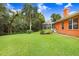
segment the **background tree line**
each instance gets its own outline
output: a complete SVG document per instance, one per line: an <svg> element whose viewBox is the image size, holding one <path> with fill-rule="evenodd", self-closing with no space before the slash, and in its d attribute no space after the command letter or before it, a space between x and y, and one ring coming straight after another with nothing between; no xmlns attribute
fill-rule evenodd
<svg viewBox="0 0 79 59"><path fill-rule="evenodd" d="M29 4L24 4L23 9L22 7L21 11L19 11L13 12L13 11L9 9L5 6L7 4L0 4L0 35L9 34L18 33L22 33L27 32L27 30L33 31L37 31L41 29L41 27L43 22L44 24L45 20L44 16L40 13L37 12L38 7L33 5L34 4L31 4L27 3Z"/></svg>

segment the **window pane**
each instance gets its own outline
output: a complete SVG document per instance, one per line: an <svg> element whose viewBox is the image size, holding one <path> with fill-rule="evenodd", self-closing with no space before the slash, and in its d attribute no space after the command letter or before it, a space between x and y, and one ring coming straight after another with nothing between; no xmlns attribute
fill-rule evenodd
<svg viewBox="0 0 79 59"><path fill-rule="evenodd" d="M64 22L62 22L62 29L64 29Z"/></svg>
<svg viewBox="0 0 79 59"><path fill-rule="evenodd" d="M78 29L78 18L75 18L73 21L73 29Z"/></svg>
<svg viewBox="0 0 79 59"><path fill-rule="evenodd" d="M72 19L69 19L69 29L72 29Z"/></svg>

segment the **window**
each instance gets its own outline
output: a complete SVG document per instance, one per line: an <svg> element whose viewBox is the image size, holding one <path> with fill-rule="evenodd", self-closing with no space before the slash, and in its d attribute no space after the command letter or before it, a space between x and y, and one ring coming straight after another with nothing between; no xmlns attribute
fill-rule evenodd
<svg viewBox="0 0 79 59"><path fill-rule="evenodd" d="M72 29L72 19L69 19L69 29Z"/></svg>
<svg viewBox="0 0 79 59"><path fill-rule="evenodd" d="M64 29L64 22L62 22L62 29Z"/></svg>
<svg viewBox="0 0 79 59"><path fill-rule="evenodd" d="M76 19L73 19L73 29L78 29L78 18L74 18Z"/></svg>
<svg viewBox="0 0 79 59"><path fill-rule="evenodd" d="M75 19L69 19L69 29L78 29L78 18L73 18Z"/></svg>

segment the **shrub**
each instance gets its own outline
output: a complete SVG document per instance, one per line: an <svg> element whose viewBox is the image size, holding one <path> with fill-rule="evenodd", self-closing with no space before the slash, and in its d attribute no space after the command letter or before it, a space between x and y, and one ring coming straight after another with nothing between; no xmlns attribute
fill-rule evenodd
<svg viewBox="0 0 79 59"><path fill-rule="evenodd" d="M29 34L33 32L32 30L27 30L27 34L28 32Z"/></svg>
<svg viewBox="0 0 79 59"><path fill-rule="evenodd" d="M51 34L52 32L53 31L50 31L46 32L46 34Z"/></svg>
<svg viewBox="0 0 79 59"><path fill-rule="evenodd" d="M40 34L51 34L52 32L51 31L47 31L41 30Z"/></svg>
<svg viewBox="0 0 79 59"><path fill-rule="evenodd" d="M41 29L40 34L44 34L45 33L43 29L42 31Z"/></svg>

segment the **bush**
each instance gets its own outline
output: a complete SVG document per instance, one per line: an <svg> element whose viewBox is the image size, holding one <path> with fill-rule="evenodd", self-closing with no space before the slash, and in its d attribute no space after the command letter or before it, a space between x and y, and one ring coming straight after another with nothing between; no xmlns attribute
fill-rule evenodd
<svg viewBox="0 0 79 59"><path fill-rule="evenodd" d="M41 29L40 34L44 34L45 33L43 29L42 31Z"/></svg>
<svg viewBox="0 0 79 59"><path fill-rule="evenodd" d="M28 32L29 34L33 32L32 30L27 30L27 34Z"/></svg>
<svg viewBox="0 0 79 59"><path fill-rule="evenodd" d="M47 31L41 30L40 34L51 34L52 32L51 31Z"/></svg>
<svg viewBox="0 0 79 59"><path fill-rule="evenodd" d="M53 31L50 31L46 32L46 34L51 34L52 32Z"/></svg>

